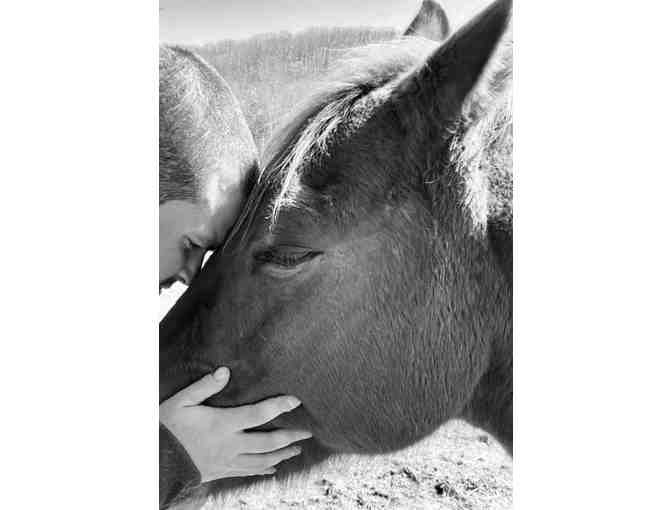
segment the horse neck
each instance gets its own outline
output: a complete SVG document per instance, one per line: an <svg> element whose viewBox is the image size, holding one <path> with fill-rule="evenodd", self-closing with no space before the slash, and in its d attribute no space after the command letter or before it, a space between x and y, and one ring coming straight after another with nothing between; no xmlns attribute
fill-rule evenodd
<svg viewBox="0 0 672 510"><path fill-rule="evenodd" d="M493 296L487 302L487 310L477 319L485 322L485 329L490 344L489 357L486 370L481 377L464 412L464 418L490 433L511 453L513 441L512 421L513 417L513 360L512 337L512 283L510 266L511 256L511 246L510 241L499 239L494 241L489 230L486 241L486 262L491 270L482 272L477 280L480 282L481 292Z"/></svg>
<svg viewBox="0 0 672 510"><path fill-rule="evenodd" d="M463 289L469 294L462 308L472 314L470 329L475 343L483 346L481 372L475 382L471 395L459 416L490 433L510 452L512 447L513 380L512 347L512 285L510 271L505 268L510 257L510 242L504 233L499 241L493 243L490 221L485 232L474 233L471 218L459 215L457 210L453 210L453 220L448 228L453 233L444 239L445 253L457 253L461 261L457 269L445 273L452 275L453 280L438 283L445 288L444 295L447 304L456 298L450 295L454 288ZM500 225L502 218L492 216L492 221L502 232L510 232L506 224ZM456 306L454 300L448 308Z"/></svg>
<svg viewBox="0 0 672 510"><path fill-rule="evenodd" d="M470 402L464 412L463 418L493 435L511 455L513 446L513 364L511 343L510 324L509 331L501 340L500 344L493 351L488 369L481 379L475 390Z"/></svg>

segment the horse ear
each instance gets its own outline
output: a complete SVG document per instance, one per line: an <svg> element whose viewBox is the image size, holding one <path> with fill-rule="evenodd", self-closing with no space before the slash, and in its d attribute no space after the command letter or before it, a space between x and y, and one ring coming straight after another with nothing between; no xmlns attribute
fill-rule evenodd
<svg viewBox="0 0 672 510"><path fill-rule="evenodd" d="M393 92L395 109L401 110L401 118L408 118L415 126L426 125L428 129L435 129L426 121L430 118L443 124L458 115L466 97L476 84L508 25L512 4L512 0L497 0L459 30L447 41L442 44L419 66L401 80Z"/></svg>
<svg viewBox="0 0 672 510"><path fill-rule="evenodd" d="M450 32L450 25L446 13L439 3L433 0L423 0L420 10L403 35L408 36L419 36L438 41L442 41L446 39Z"/></svg>

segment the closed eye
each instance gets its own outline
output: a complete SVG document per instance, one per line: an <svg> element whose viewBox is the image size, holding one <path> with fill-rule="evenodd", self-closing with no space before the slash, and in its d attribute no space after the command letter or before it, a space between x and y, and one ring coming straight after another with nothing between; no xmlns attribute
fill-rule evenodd
<svg viewBox="0 0 672 510"><path fill-rule="evenodd" d="M259 266L282 271L283 270L291 271L296 269L303 264L321 255L321 252L310 250L305 248L282 246L276 246L258 252L254 257Z"/></svg>
<svg viewBox="0 0 672 510"><path fill-rule="evenodd" d="M184 254L188 257L191 251L195 249L200 249L201 247L191 239L190 238L185 236L183 239L182 246Z"/></svg>
<svg viewBox="0 0 672 510"><path fill-rule="evenodd" d="M185 258L188 258L189 254L194 247L194 243L191 240L191 239L185 236L182 240L182 251Z"/></svg>

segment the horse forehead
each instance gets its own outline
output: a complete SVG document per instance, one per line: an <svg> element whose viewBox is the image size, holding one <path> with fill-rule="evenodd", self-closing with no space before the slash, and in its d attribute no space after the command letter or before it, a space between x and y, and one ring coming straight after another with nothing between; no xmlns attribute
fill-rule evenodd
<svg viewBox="0 0 672 510"><path fill-rule="evenodd" d="M380 87L359 99L344 113L325 144L320 145L317 141L313 142L312 159L304 168L301 173L301 179L296 183L297 187L305 186L309 187L313 186L312 176L324 173L348 175L343 174L345 167L341 164L344 159L357 157L359 153L351 150L350 141L372 147L373 138L380 138L389 135L389 128L394 126L387 126L385 132L380 131L378 126L371 126L373 130L366 129L377 114L381 113L387 105L391 90L387 87Z"/></svg>

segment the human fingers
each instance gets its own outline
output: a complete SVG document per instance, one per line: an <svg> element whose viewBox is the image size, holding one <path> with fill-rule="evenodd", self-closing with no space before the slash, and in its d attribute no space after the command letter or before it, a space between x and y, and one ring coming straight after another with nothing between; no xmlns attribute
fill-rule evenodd
<svg viewBox="0 0 672 510"><path fill-rule="evenodd" d="M267 475L272 475L277 472L277 468L265 468L267 469L255 470L236 470L227 472L226 476L227 478L236 477L262 476Z"/></svg>
<svg viewBox="0 0 672 510"><path fill-rule="evenodd" d="M228 468L221 471L216 471L212 473L206 473L201 475L201 482L203 483L224 478L242 477L272 475L276 473L276 468L270 467L271 468L253 469L234 469Z"/></svg>
<svg viewBox="0 0 672 510"><path fill-rule="evenodd" d="M171 397L175 404L182 407L198 405L209 397L219 392L227 385L230 375L229 369L225 367L220 367L212 373L205 376Z"/></svg>
<svg viewBox="0 0 672 510"><path fill-rule="evenodd" d="M282 396L270 398L256 404L240 406L235 408L231 408L231 422L240 430L251 428L262 425L282 414L290 411L301 405L299 399L293 396Z"/></svg>
<svg viewBox="0 0 672 510"><path fill-rule="evenodd" d="M293 443L310 438L312 435L309 431L290 429L279 429L279 430L268 432L250 432L242 434L242 440L241 451L248 454L253 454L271 452L286 447Z"/></svg>
<svg viewBox="0 0 672 510"><path fill-rule="evenodd" d="M300 446L291 446L272 452L257 454L243 454L238 456L236 460L236 464L239 469L249 470L260 469L268 469L278 464L283 461L296 456L300 454L302 450Z"/></svg>

